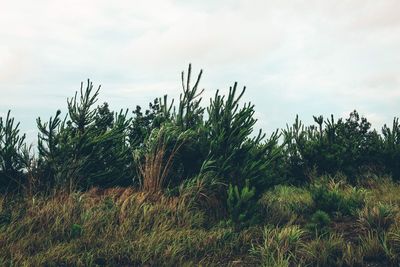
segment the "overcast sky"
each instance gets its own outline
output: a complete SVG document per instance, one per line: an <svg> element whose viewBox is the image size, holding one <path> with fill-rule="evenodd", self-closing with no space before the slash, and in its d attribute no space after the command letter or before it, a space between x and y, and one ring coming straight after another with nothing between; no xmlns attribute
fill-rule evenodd
<svg viewBox="0 0 400 267"><path fill-rule="evenodd" d="M36 131L35 119L39 116L47 118L59 108L66 108L66 97L71 97L83 81L90 77L96 85L102 84L101 101L108 101L113 109L128 107L132 109L138 104L145 105L155 97L166 94L176 98L180 91L180 73L191 61L194 71L205 69L201 86L206 89L206 102L216 89L226 90L236 81L248 88L244 99L255 104L260 127L270 132L293 121L296 113L307 122L312 122L312 115L326 115L347 116L354 108L367 117L376 128L391 122L394 116L400 116L400 0L304 1L261 1L256 0L220 1L183 1L161 0L157 1L59 0L0 0L0 117L10 109L32 141Z"/></svg>

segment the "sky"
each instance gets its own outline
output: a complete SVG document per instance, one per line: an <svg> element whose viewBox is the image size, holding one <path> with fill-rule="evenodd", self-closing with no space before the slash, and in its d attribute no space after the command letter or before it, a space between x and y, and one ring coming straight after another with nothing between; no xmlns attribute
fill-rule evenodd
<svg viewBox="0 0 400 267"><path fill-rule="evenodd" d="M38 0L0 0L0 116L4 116L10 108L13 116L21 123L21 131L26 132L31 142L36 138L36 117L47 119L59 109L65 111L67 98L80 88L80 83L90 78L96 86L102 86L99 104L107 100L112 109L128 108L133 109L138 105L145 106L154 98L166 94L177 99L181 91L180 74L191 62L194 72L204 69L201 87L205 88L204 101L205 106L217 88L225 93L235 81L248 88L243 100L254 103L258 120L257 128L262 128L268 133L292 123L297 113L307 123L312 123L312 115L346 117L354 108L378 129L385 123L390 124L394 116L400 115L400 0L291 1L245 0L196 1L188 0L125 1L93 0L78 1Z"/></svg>

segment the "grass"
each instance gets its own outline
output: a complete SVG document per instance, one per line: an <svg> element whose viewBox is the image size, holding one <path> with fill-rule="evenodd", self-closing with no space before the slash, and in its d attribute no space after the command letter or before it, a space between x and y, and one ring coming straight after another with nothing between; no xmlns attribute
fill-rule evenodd
<svg viewBox="0 0 400 267"><path fill-rule="evenodd" d="M0 261L6 265L29 266L41 266L45 265L54 266L66 265L70 266L111 265L176 265L189 264L193 262L216 265L240 259L242 254L247 252L250 247L253 233L249 230L237 233L230 228L207 228L203 212L197 211L191 211L181 204L178 199L161 197L156 201L146 199L146 195L128 188L101 192L95 190L85 193L79 193L68 195L58 195L47 199L32 199L28 202L20 203L13 207L12 222L1 229L0 236L0 243L3 248L0 253ZM18 214L17 210L24 210L23 214Z"/></svg>
<svg viewBox="0 0 400 267"><path fill-rule="evenodd" d="M291 186L278 185L270 191L267 191L260 200L260 204L263 208L263 212L265 213L266 222L274 224L285 224L292 221L292 222L302 218L301 217L311 212L313 205L313 203L310 192L305 188L302 188Z"/></svg>
<svg viewBox="0 0 400 267"><path fill-rule="evenodd" d="M340 216L332 216L318 208L312 197L311 189L307 187L278 186L263 194L258 210L263 220L251 226L238 229L231 225L224 223L225 219L222 215L218 216L199 205L195 205L182 196L167 196L160 192L151 194L131 188L93 189L86 192L65 193L59 192L51 196L39 196L19 198L0 196L0 266L226 266L364 266L371 263L377 266L395 266L400 263L400 219L399 207L400 186L389 181L382 183L371 183L363 189L365 205L356 209L356 212ZM333 186L336 193L349 199L353 189L347 185Z"/></svg>
<svg viewBox="0 0 400 267"><path fill-rule="evenodd" d="M295 255L299 248L304 245L303 237L305 232L299 226L295 225L291 225L280 228L276 228L269 226L265 226L263 236L264 242L260 245L252 248L251 252L255 257L258 261L261 266L289 266L290 262L296 259Z"/></svg>

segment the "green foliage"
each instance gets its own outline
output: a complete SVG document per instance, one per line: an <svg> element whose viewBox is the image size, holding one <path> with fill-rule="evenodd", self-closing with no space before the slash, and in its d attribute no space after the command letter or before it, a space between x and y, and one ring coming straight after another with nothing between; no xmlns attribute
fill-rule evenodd
<svg viewBox="0 0 400 267"><path fill-rule="evenodd" d="M70 233L71 238L77 238L81 236L83 232L83 229L81 225L77 224L74 224L71 226Z"/></svg>
<svg viewBox="0 0 400 267"><path fill-rule="evenodd" d="M235 226L240 227L245 226L252 223L250 222L255 219L255 198L254 200L255 192L255 187L250 188L247 180L246 185L241 189L236 185L234 186L230 183L227 193L227 209L230 219Z"/></svg>
<svg viewBox="0 0 400 267"><path fill-rule="evenodd" d="M363 207L365 203L365 193L363 190L351 187L347 189L340 188L340 184L332 182L329 184L325 181L326 182L312 184L310 188L311 195L314 202L317 210L321 210L330 214L336 213L340 213L344 215L352 215L358 209Z"/></svg>
<svg viewBox="0 0 400 267"><path fill-rule="evenodd" d="M25 134L21 135L19 128L19 123L15 124L14 119L10 115L10 111L8 111L6 118L0 117L0 189L5 188L8 190L12 191L20 187L22 182L23 176L22 174L23 170L26 166L24 158L24 153L27 153L27 148L24 142L25 138Z"/></svg>
<svg viewBox="0 0 400 267"><path fill-rule="evenodd" d="M198 176L204 163L213 163L213 174L221 181L218 185L221 197L225 190L219 185L232 183L241 187L245 186L245 180L249 180L251 185L259 189L257 194L261 193L263 189L275 183L279 176L273 167L276 166L281 151L278 144L279 135L275 131L269 140L263 141L265 136L261 131L257 137L252 136L253 128L256 121L254 117L254 106L249 103L240 108L239 102L245 89L238 95L236 94L237 84L230 88L229 93L226 97L217 92L207 108L207 116L204 116L205 108L201 104L203 90L199 90L199 83L202 75L202 71L198 74L195 84L191 87L191 78L192 72L190 64L187 76L182 72L182 92L177 107L173 106L173 100L169 106L165 97L162 104L151 105L152 110L143 115L138 108L133 122L135 126L131 127L130 140L137 140L133 138L139 136L140 141L130 142L137 162L143 162L149 146L149 140L154 132L166 125L175 129L169 136L169 141L164 143L166 152L174 150L175 145L182 133L186 136L185 141L179 148L179 153L175 153L173 163L169 169L170 173L169 186L175 187L184 182ZM177 191L169 187L168 192ZM154 123L158 118L161 124Z"/></svg>
<svg viewBox="0 0 400 267"><path fill-rule="evenodd" d="M329 232L329 225L331 222L330 216L326 212L319 210L317 210L311 217L310 221L307 225L307 228L312 232L318 234L324 234Z"/></svg>
<svg viewBox="0 0 400 267"><path fill-rule="evenodd" d="M314 116L314 120L317 125L306 126L301 122L297 115L294 124L283 131L286 155L287 175L290 181L296 183L305 183L307 175L311 170L316 169L319 174L335 174L342 171L354 183L356 177L367 167L378 172L382 172L387 163L381 161L381 154L385 153L382 147L382 142L381 137L375 130L371 130L371 125L366 118L360 116L357 111L353 111L346 120L340 119L336 121L332 115L330 119L324 120L322 116L318 117ZM394 169L392 165L389 169Z"/></svg>
<svg viewBox="0 0 400 267"><path fill-rule="evenodd" d="M199 89L203 70L192 80L192 69L190 64L187 73L182 72L182 92L176 105L165 96L152 101L146 111L137 105L132 118L128 114L128 110L112 111L107 103L96 107L100 88L95 89L90 81L67 101L68 113L62 117L59 110L45 123L38 117L38 155L31 155L29 149L24 143L25 136L19 134L18 126L10 116L0 122L0 187L17 188L27 182L25 188L32 192L31 187L35 184L37 191L52 191L47 189L62 188L72 192L75 188L82 190L95 186L105 187L133 185L139 187L144 183L141 168L150 154L154 155L154 138L161 129L168 129L168 139L163 140L162 148L165 152L159 160L166 161L174 150L174 158L169 163L150 164L155 168L168 165L168 174L161 188L176 194L180 186L193 179L200 179L203 164L212 162L214 180L219 180L209 190L219 193L220 201L225 203L226 186L232 184L243 188L248 179L249 186L256 187L255 198L259 198L265 190L280 184L298 185L307 183L311 173L318 175L344 173L352 184L363 178L365 170L374 174L389 173L397 180L400 172L400 129L398 119L394 119L392 127L384 126L381 134L371 128L371 124L354 110L346 120L314 116L314 125L305 126L297 115L294 124L281 131L274 131L268 139L261 130L255 134L256 117L254 104L241 102L246 89L239 90L236 82L225 95L218 90L206 106L202 101L203 89ZM326 198L323 205L334 205L323 209L338 211L335 201L341 198L340 193L332 190L326 194L315 189L316 197ZM352 197L346 197L348 203L341 203L340 209L346 214L350 213L360 200L357 189ZM179 151L175 151L176 144L179 144ZM185 136L184 142L180 141Z"/></svg>
<svg viewBox="0 0 400 267"><path fill-rule="evenodd" d="M265 136L261 131L254 137L250 137L253 132L253 128L257 120L254 117L254 106L250 103L245 104L241 109L239 106L239 102L245 91L245 88L236 96L237 84L236 82L233 87L230 87L227 97L223 96L217 91L213 99L210 100L210 105L207 109L209 119L205 124L209 134L208 138L210 147L209 157L214 160L219 171L219 176L223 177L227 183L235 183L243 186L245 181L249 180L252 185L256 186L260 191L273 183L272 179L277 177L269 177L269 169L274 161L278 158L280 151L277 144L279 136L276 132L272 134L269 140L262 142Z"/></svg>
<svg viewBox="0 0 400 267"><path fill-rule="evenodd" d="M381 159L384 164L383 164L389 172L396 180L400 180L400 126L398 117L393 119L392 129L385 125L382 129L382 136L383 150L381 154L382 158Z"/></svg>
<svg viewBox="0 0 400 267"><path fill-rule="evenodd" d="M38 154L33 156L9 111L6 118L0 118L0 189L7 192L23 189L26 194L0 195L0 265L67 266L83 266L104 265L117 266L166 265L170 266L193 265L229 266L238 265L287 266L364 266L376 260L388 265L400 262L399 185L394 181L382 178L381 174L390 175L397 181L400 176L400 125L396 117L391 127L383 126L381 134L371 128L371 124L354 110L346 120L313 116L314 124L306 127L296 115L295 123L280 132L274 131L268 139L263 131L255 132L256 121L254 104L241 102L246 89L238 90L236 82L225 95L218 90L207 105L201 101L204 90L200 88L202 69L192 85L192 69L190 64L186 75L182 71L182 92L176 104L166 96L154 100L145 111L138 105L130 118L128 110L112 111L107 103L97 106L99 92L90 81L67 102L68 112L62 116L59 110L45 123L38 117ZM322 175L322 180L311 180Z"/></svg>
<svg viewBox="0 0 400 267"><path fill-rule="evenodd" d="M147 155L154 150L154 137L161 128L174 129L167 133L169 139L163 141L163 149L167 156L179 142L179 153L174 153L174 159L168 167L169 171L167 186L171 192L185 181L197 176L205 162L214 162L214 175L224 184L232 183L243 187L246 179L259 189L258 195L265 188L275 183L279 176L273 167L278 165L277 160L282 155L278 143L279 135L275 131L269 140L263 141L265 135L260 132L257 137L252 137L253 128L256 121L254 117L254 106L249 103L239 109L239 102L245 90L236 96L236 85L230 89L227 98L217 93L207 109L207 119L203 119L206 108L201 106L201 95L203 91L198 89L202 73L201 70L193 87L190 83L192 71L190 65L186 76L182 73L182 92L177 107L173 106L174 101L168 102L167 97L155 99L149 106L149 110L143 111L138 105L132 118L128 118L127 111L117 113L110 110L107 103L95 108L100 88L94 90L90 80L85 88L81 85L80 94L76 93L74 97L68 100L68 113L62 120L60 110L47 123L38 118L37 122L39 130L37 171L41 181L41 188L67 188L70 192L75 188L84 189L94 186L126 185L132 182L136 185L140 185L141 167ZM185 142L178 141L184 134ZM159 160L167 160L163 157Z"/></svg>
<svg viewBox="0 0 400 267"><path fill-rule="evenodd" d="M154 193L159 192L163 189L169 186L177 186L178 182L183 182L176 177L176 171L174 172L173 167L176 156L181 152L181 148L185 143L188 138L190 138L191 132L190 130L185 131L181 131L180 128L172 124L166 123L158 129L153 129L149 137L146 141L145 146L142 150L144 153L144 161L140 162L140 155L138 156L139 160L139 167L142 179L141 182L145 191Z"/></svg>
<svg viewBox="0 0 400 267"><path fill-rule="evenodd" d="M170 121L171 117L171 112L173 101L168 107L168 99L166 94L163 98L156 98L153 102L149 103L149 108L143 112L141 106L136 106L136 108L133 112L134 116L131 123L128 128L128 134L130 146L134 149L140 148L144 146L144 143L151 133L152 130L158 128L165 122Z"/></svg>
<svg viewBox="0 0 400 267"><path fill-rule="evenodd" d="M127 116L127 112L121 112L114 114L109 111L107 103L97 108L92 108L97 100L99 89L93 92L93 85L89 80L85 91L81 83L80 97L76 94L68 103L68 116L62 121L60 117L61 112L57 111L56 116L50 118L49 122L43 123L39 117L37 122L40 133L38 142L39 158L39 168L47 187L65 187L72 191L74 187L85 188L95 185L107 186L114 185L126 185L131 182L133 173L131 155L127 140L127 128L130 122Z"/></svg>
<svg viewBox="0 0 400 267"><path fill-rule="evenodd" d="M199 82L200 82L202 74L202 69L199 73L194 86L191 88L191 64L189 64L186 82L184 76L184 72L181 73L182 86L183 92L180 96L179 102L178 111L175 117L176 122L178 126L185 130L193 128L203 123L203 118L204 108L200 107L201 101L201 95L205 90L198 91Z"/></svg>

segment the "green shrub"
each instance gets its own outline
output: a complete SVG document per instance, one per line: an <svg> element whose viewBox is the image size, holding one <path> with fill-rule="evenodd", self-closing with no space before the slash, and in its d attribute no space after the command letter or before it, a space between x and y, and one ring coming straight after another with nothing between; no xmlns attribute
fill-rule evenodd
<svg viewBox="0 0 400 267"><path fill-rule="evenodd" d="M326 212L319 210L317 210L311 217L309 223L305 226L312 232L317 234L325 234L329 232L329 225L331 222L330 216Z"/></svg>
<svg viewBox="0 0 400 267"><path fill-rule="evenodd" d="M365 203L365 191L363 190L352 187L346 188L348 189L340 188L340 183L335 183L331 181L330 186L327 181L320 181L320 182L312 184L310 188L312 198L315 204L316 209L324 211L330 214L336 213L340 213L344 215L352 215L358 209L363 207Z"/></svg>
<svg viewBox="0 0 400 267"><path fill-rule="evenodd" d="M24 142L25 140L25 134L20 135L19 123L14 124L14 119L10 115L11 111L8 111L6 118L0 117L0 189L4 189L10 191L14 191L20 189L24 182L23 179L23 170L26 166L25 155L27 152L27 148Z"/></svg>
<svg viewBox="0 0 400 267"><path fill-rule="evenodd" d="M182 131L174 125L169 123L165 123L159 128L152 131L145 143L145 146L143 150L144 154L144 160L137 159L138 166L141 176L140 184L142 185L142 189L148 192L153 193L159 192L169 186L177 186L183 181L174 167L174 163L178 154L180 153L183 146L191 133L191 130Z"/></svg>
<svg viewBox="0 0 400 267"><path fill-rule="evenodd" d="M81 225L77 224L74 224L71 226L70 233L71 238L77 238L81 236L83 231L83 229Z"/></svg>
<svg viewBox="0 0 400 267"><path fill-rule="evenodd" d="M334 175L340 171L350 178L350 182L355 183L358 176L363 173L365 169L371 169L379 173L388 171L394 174L399 166L396 162L399 157L400 137L398 123L393 125L393 130L389 129L385 126L380 136L376 130L371 129L371 125L366 118L360 116L357 111L352 111L347 119L339 119L335 121L333 115L328 119L324 120L323 116L314 117L315 124L306 127L297 116L294 123L282 131L284 137L285 163L287 171L286 176L293 183L303 183L307 182L307 175L310 171L315 169L318 175L329 174ZM382 155L386 155L387 161L382 161Z"/></svg>
<svg viewBox="0 0 400 267"><path fill-rule="evenodd" d="M382 130L382 147L380 155L382 156L381 160L383 164L386 169L392 176L396 180L400 180L400 129L399 118L394 118L391 129L385 124Z"/></svg>
<svg viewBox="0 0 400 267"><path fill-rule="evenodd" d="M208 133L207 137L209 145L209 158L215 161L219 176L225 179L226 183L238 184L243 187L247 178L256 188L257 194L261 194L263 190L274 184L277 178L276 173L270 171L280 156L281 149L278 143L279 133L275 132L271 135L269 139L265 140L265 134L260 130L257 136L253 134L254 128L257 120L254 116L255 111L254 106L250 103L246 103L241 107L239 102L245 92L245 87L237 94L237 82L229 90L227 96L221 95L218 90L214 97L210 101L210 106L207 108L208 120L204 123Z"/></svg>
<svg viewBox="0 0 400 267"><path fill-rule="evenodd" d="M236 185L234 186L230 183L227 193L227 209L229 216L230 220L236 227L240 228L247 225L251 224L255 220L255 216L256 202L254 197L255 195L255 187L249 188L249 182L247 179L245 186L241 189Z"/></svg>
<svg viewBox="0 0 400 267"><path fill-rule="evenodd" d="M84 189L96 185L106 187L118 185L129 185L132 181L133 171L131 153L127 144L127 131L130 121L127 117L127 112L114 113L109 111L107 105L96 108L93 108L98 98L99 89L93 91L93 85L89 80L84 91L82 82L79 97L77 91L73 98L68 101L68 116L62 121L60 117L61 112L57 111L55 117L44 123L38 117L37 122L40 133L38 143L39 158L38 165L43 182L48 188L59 187L71 191L75 188Z"/></svg>

